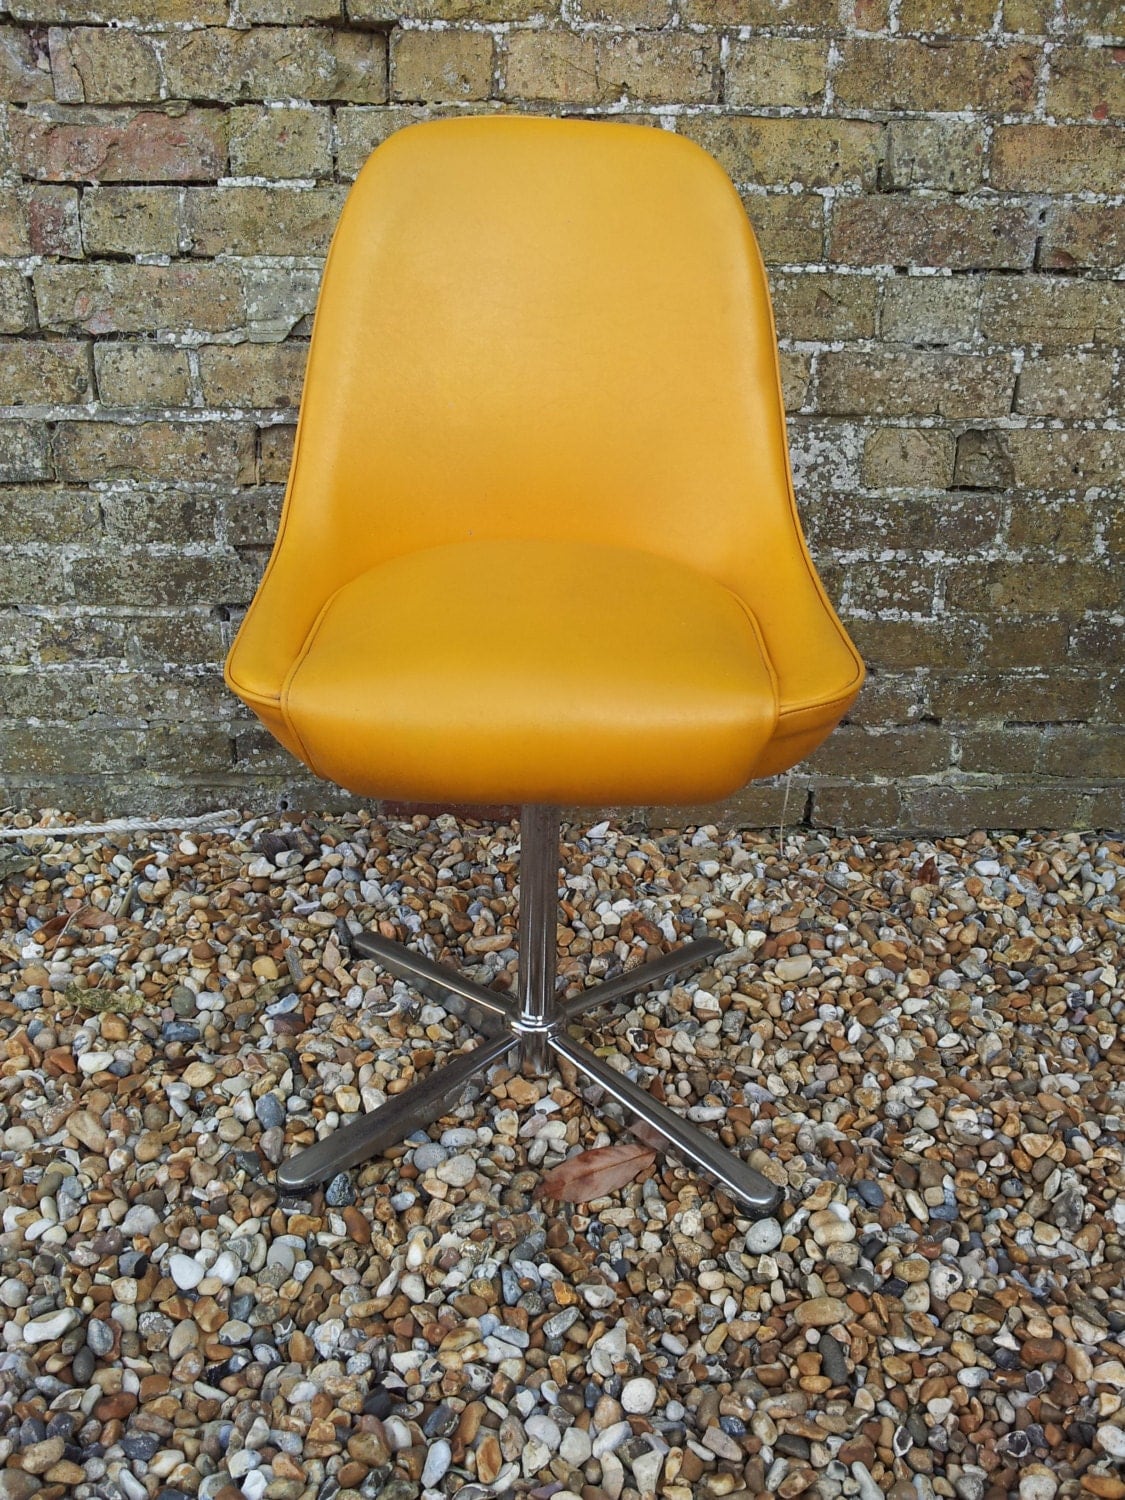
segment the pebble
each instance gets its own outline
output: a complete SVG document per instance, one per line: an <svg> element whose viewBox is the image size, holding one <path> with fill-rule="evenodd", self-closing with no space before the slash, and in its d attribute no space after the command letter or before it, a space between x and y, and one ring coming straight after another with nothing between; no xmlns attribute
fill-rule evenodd
<svg viewBox="0 0 1125 1500"><path fill-rule="evenodd" d="M22 1327L22 1336L29 1343L36 1344L60 1338L80 1321L81 1315L77 1309L68 1307L43 1316L31 1319Z"/></svg>
<svg viewBox="0 0 1125 1500"><path fill-rule="evenodd" d="M839 1298L824 1296L806 1300L796 1307L793 1314L794 1321L801 1327L819 1328L846 1322L848 1317L848 1306Z"/></svg>
<svg viewBox="0 0 1125 1500"><path fill-rule="evenodd" d="M636 1378L626 1382L622 1390L620 1400L625 1412L646 1415L653 1410L657 1397L657 1387L650 1378Z"/></svg>
<svg viewBox="0 0 1125 1500"><path fill-rule="evenodd" d="M437 1167L447 1160L449 1153L448 1149L439 1143L429 1142L415 1148L413 1155L413 1163L419 1172L429 1171Z"/></svg>
<svg viewBox="0 0 1125 1500"><path fill-rule="evenodd" d="M320 1490L407 1500L455 1483L473 1500L514 1489L597 1496L756 1493L1048 1500L1074 1492L1125 1499L1117 1468L1125 1458L1125 1201L1113 1191L1123 1149L1125 853L1119 836L1008 834L928 841L789 832L783 840L704 826L695 833L568 830L560 969L570 990L712 930L739 942L737 956L590 1020L588 1038L604 1057L775 1176L785 1196L774 1217L753 1222L712 1185L660 1155L645 1180L548 1216L538 1185L554 1161L616 1140L615 1127L557 1071L531 1080L500 1066L432 1130L308 1192L278 1194L273 1166L337 1121L391 1100L405 1070L425 1072L468 1041L472 1028L354 952L346 934L376 927L513 994L519 829L421 814L400 824L350 813L117 840L28 837L27 867L0 889L2 927L16 960L0 973L0 1027L14 1073L2 1141L0 1500L113 1486L130 1500L295 1500ZM45 927L75 899L128 914L115 929ZM74 999L119 984L121 1011Z"/></svg>
<svg viewBox="0 0 1125 1500"><path fill-rule="evenodd" d="M751 1225L745 1236L745 1248L749 1254L763 1254L771 1252L779 1246L783 1236L781 1226L775 1218L763 1218Z"/></svg>
<svg viewBox="0 0 1125 1500"><path fill-rule="evenodd" d="M452 1460L452 1452L450 1444L443 1439L432 1444L427 1455L421 1478L422 1485L428 1488L437 1485L447 1472Z"/></svg>
<svg viewBox="0 0 1125 1500"><path fill-rule="evenodd" d="M457 1154L438 1164L435 1171L438 1178L451 1186L465 1187L476 1175L476 1163L473 1157L466 1154Z"/></svg>
<svg viewBox="0 0 1125 1500"><path fill-rule="evenodd" d="M192 1258L183 1254L173 1254L168 1261L169 1272L176 1285L182 1290L190 1290L197 1287L207 1273L205 1268Z"/></svg>

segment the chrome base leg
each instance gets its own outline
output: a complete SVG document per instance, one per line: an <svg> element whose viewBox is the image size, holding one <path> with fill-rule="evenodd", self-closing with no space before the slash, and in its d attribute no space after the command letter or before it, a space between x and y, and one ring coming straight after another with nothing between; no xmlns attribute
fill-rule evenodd
<svg viewBox="0 0 1125 1500"><path fill-rule="evenodd" d="M567 1035L564 1028L587 1013L658 985L668 976L698 968L725 951L715 938L691 943L561 1002L557 999L554 948L558 882L558 822L556 809L534 807L522 809L518 1004L397 943L366 932L353 938L353 947L484 1033L486 1040L379 1107L298 1154L278 1168L278 1184L286 1191L301 1190L379 1155L440 1116L458 1102L466 1085L518 1047L521 1066L543 1076L553 1055L565 1060L624 1107L638 1133L712 1178L742 1201L754 1217L774 1212L782 1191L714 1140Z"/></svg>
<svg viewBox="0 0 1125 1500"><path fill-rule="evenodd" d="M589 987L577 995L559 1003L557 1007L558 1020L564 1025L574 1021L588 1012L602 1007L639 992L657 988L659 981L672 974L691 972L725 951L723 944L716 938L686 943L672 952L640 964L609 981Z"/></svg>
<svg viewBox="0 0 1125 1500"><path fill-rule="evenodd" d="M442 1066L435 1067L423 1080L293 1157L279 1167L276 1179L285 1191L301 1190L378 1156L419 1129L427 1127L459 1101L467 1084L506 1056L518 1039L506 1032L487 1040Z"/></svg>
<svg viewBox="0 0 1125 1500"><path fill-rule="evenodd" d="M600 1086L646 1129L643 1138L648 1141L653 1131L664 1148L712 1178L741 1200L758 1216L770 1216L781 1200L782 1191L718 1142L653 1097L650 1093L599 1058L582 1044L563 1034L555 1033L550 1040L551 1049L589 1079Z"/></svg>

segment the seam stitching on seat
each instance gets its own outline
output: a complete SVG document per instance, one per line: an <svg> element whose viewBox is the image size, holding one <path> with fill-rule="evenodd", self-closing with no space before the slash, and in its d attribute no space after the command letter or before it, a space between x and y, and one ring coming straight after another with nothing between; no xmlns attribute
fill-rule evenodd
<svg viewBox="0 0 1125 1500"><path fill-rule="evenodd" d="M856 669L855 673L843 696L845 700L860 689L866 677L866 668L860 655L838 616L811 557L796 501L791 464L776 322L764 262L755 232L743 208L744 221L756 256L758 273L763 286L771 333L774 372L786 476L787 500L806 571ZM841 700L835 698L818 700L809 706L816 707Z"/></svg>
<svg viewBox="0 0 1125 1500"><path fill-rule="evenodd" d="M772 692L773 704L773 722L770 733L764 742L756 749L753 765L772 738L777 727L780 711L779 678L756 617L747 602L738 594L724 585L720 585L739 607L751 628L762 660L766 667Z"/></svg>
<svg viewBox="0 0 1125 1500"><path fill-rule="evenodd" d="M314 644L331 606L346 585L341 585L326 600L313 624L283 682L279 697L279 704L283 719L300 748L306 764L322 779L331 779L322 775L309 752L305 742L297 728L290 712L289 703L290 692L298 672L304 663Z"/></svg>
<svg viewBox="0 0 1125 1500"><path fill-rule="evenodd" d="M303 391L294 436L294 447L282 509L271 555L228 653L227 664L233 659L238 642L254 612L255 608L282 553L288 525L293 507L292 503L300 452L306 404ZM329 271L352 194L350 190L341 211L326 257L320 284L322 288L327 284ZM309 368L316 345L316 326L320 315L321 297L318 293L305 369L304 381L307 388ZM224 674L231 686L236 680L232 671L224 664ZM259 694L266 701L280 703L280 689L278 697L274 700Z"/></svg>

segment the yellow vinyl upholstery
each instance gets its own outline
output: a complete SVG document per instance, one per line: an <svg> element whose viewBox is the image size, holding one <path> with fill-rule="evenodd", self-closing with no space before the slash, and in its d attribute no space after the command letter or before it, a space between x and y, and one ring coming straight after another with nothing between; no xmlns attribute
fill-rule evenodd
<svg viewBox="0 0 1125 1500"><path fill-rule="evenodd" d="M226 681L281 742L318 774L362 796L464 803L688 803L715 799L803 759L837 724L862 684L863 665L827 600L803 541L792 490L772 316L761 257L736 191L714 160L695 144L663 130L614 123L507 116L433 121L401 130L373 153L349 194L332 244L318 304L289 484L271 561L227 659Z"/></svg>

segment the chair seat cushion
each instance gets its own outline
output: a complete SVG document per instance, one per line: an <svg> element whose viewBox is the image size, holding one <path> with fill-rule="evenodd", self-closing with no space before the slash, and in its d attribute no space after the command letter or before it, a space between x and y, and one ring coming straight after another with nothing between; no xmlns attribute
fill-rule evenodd
<svg viewBox="0 0 1125 1500"><path fill-rule="evenodd" d="M280 698L286 725L313 771L361 796L426 802L606 804L689 803L721 799L746 783L778 723L778 684L752 613L731 591L694 569L642 551L574 542L504 539L451 544L401 555L358 576L329 597L287 677Z"/></svg>

